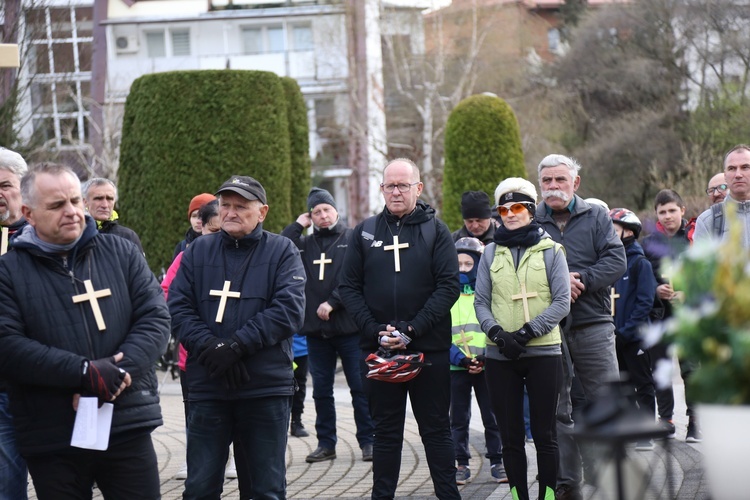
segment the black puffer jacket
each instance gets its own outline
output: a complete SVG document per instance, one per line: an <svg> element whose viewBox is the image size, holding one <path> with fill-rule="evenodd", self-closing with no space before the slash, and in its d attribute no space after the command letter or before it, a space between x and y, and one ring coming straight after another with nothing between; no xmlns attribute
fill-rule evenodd
<svg viewBox="0 0 750 500"><path fill-rule="evenodd" d="M172 317L172 329L189 353L186 373L191 400L232 400L271 396L291 396L294 392L291 343L292 336L303 326L305 274L298 250L289 239L262 230L259 223L255 230L241 239L235 239L224 231L196 239L185 251L176 277L170 286L168 303ZM251 379L238 389L226 389L221 378L210 379L205 369L197 360L207 344L217 337L224 339L236 338L246 352L242 360ZM226 299L222 323L215 322L221 297L209 295L211 290L222 290L226 279L231 282L230 291L242 293L240 297Z"/></svg>
<svg viewBox="0 0 750 500"><path fill-rule="evenodd" d="M394 321L405 321L413 327L409 349L426 352L449 350L451 345L451 322L450 309L459 296L459 276L456 249L446 225L435 218L435 210L419 200L414 211L399 220L386 209L375 217L374 239L363 234L364 222L356 226L347 251L340 291L343 302L357 323L362 333L360 345L364 350L376 350L379 326ZM394 272L394 251L384 251L384 247L392 244L395 234L399 234L399 244L408 243L409 247L400 251L400 272ZM436 236L429 248L425 237L427 230ZM432 229L426 228L430 224L434 225Z"/></svg>
<svg viewBox="0 0 750 500"><path fill-rule="evenodd" d="M121 225L116 221L106 221L102 222L99 232L105 234L110 234L118 236L134 243L143 255L144 252L141 241L136 232L131 229Z"/></svg>
<svg viewBox="0 0 750 500"><path fill-rule="evenodd" d="M344 306L339 294L338 287L344 262L344 258L353 229L347 228L340 220L331 228L315 229L312 235L303 236L304 227L295 221L280 233L293 241L300 251L307 276L305 291L306 298L305 321L300 334L321 338L326 338L357 333L357 326ZM327 322L318 317L317 308L326 300L333 309ZM324 267L323 280L320 280L320 263L312 263L320 258L324 251L326 260L330 259L332 262Z"/></svg>
<svg viewBox="0 0 750 500"><path fill-rule="evenodd" d="M0 259L0 357L0 374L11 382L11 406L21 452L30 455L69 449L75 415L72 405L73 395L81 392L81 370L84 359L100 359L123 351L124 359L118 364L132 375L132 385L115 400L110 444L138 430L147 432L162 424L154 362L164 352L169 334L169 316L161 288L142 255L133 251L132 244L116 236L98 234L94 220L87 216L84 234L65 260L58 256L44 253L26 237L28 228L13 240L13 250ZM97 300L107 329L99 332L90 302L73 303L72 296L85 293L84 280L91 280L95 290L110 289L111 295Z"/></svg>

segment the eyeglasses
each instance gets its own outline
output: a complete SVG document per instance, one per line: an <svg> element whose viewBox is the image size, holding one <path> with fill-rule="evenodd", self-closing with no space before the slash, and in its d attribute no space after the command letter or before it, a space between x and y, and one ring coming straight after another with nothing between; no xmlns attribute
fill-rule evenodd
<svg viewBox="0 0 750 500"><path fill-rule="evenodd" d="M710 187L706 189L706 194L710 196L714 194L717 190L723 192L727 190L728 186L728 185L724 183L714 187Z"/></svg>
<svg viewBox="0 0 750 500"><path fill-rule="evenodd" d="M528 205L523 203L514 203L509 208L504 206L498 206L498 212L500 216L507 216L510 211L515 215L521 214L524 210L528 210Z"/></svg>
<svg viewBox="0 0 750 500"><path fill-rule="evenodd" d="M384 192L389 194L393 193L396 187L400 193L406 193L410 191L412 186L419 184L419 180L418 182L410 183L388 184L386 185L382 183L380 185Z"/></svg>

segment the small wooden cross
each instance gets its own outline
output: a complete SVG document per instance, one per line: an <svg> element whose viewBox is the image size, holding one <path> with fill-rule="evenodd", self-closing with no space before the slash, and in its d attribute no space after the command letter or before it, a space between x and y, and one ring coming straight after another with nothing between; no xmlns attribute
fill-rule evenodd
<svg viewBox="0 0 750 500"><path fill-rule="evenodd" d="M91 280L85 280L84 283L86 293L73 296L72 298L74 303L78 303L86 301L89 301L99 330L101 331L107 329L98 303L98 299L112 295L110 288L95 291Z"/></svg>
<svg viewBox="0 0 750 500"><path fill-rule="evenodd" d="M525 283L520 283L521 290L521 294L512 295L511 298L513 300L523 300L524 317L526 323L530 322L530 315L528 305L528 298L538 297L538 292L531 292L527 293L526 290Z"/></svg>
<svg viewBox="0 0 750 500"><path fill-rule="evenodd" d="M9 231L7 227L2 227L1 230L2 234L1 236L0 251L0 255L5 255L3 254L7 253L8 247Z"/></svg>
<svg viewBox="0 0 750 500"><path fill-rule="evenodd" d="M17 44L0 44L0 68L18 68L20 64L19 52Z"/></svg>
<svg viewBox="0 0 750 500"><path fill-rule="evenodd" d="M468 357L472 357L469 346L468 342L473 339L473 336L466 336L464 330L462 330L464 329L460 330L460 336L459 341L463 347L464 351L464 354Z"/></svg>
<svg viewBox="0 0 750 500"><path fill-rule="evenodd" d="M615 303L616 299L620 297L620 295L616 293L615 288L611 287L610 295L611 307L611 316L614 317L615 315Z"/></svg>
<svg viewBox="0 0 750 500"><path fill-rule="evenodd" d="M313 260L313 264L318 264L320 265L319 274L319 280L322 281L324 280L325 266L327 264L333 263L331 259L326 259L326 255L325 252L322 252L319 260Z"/></svg>
<svg viewBox="0 0 750 500"><path fill-rule="evenodd" d="M230 292L231 281L225 279L224 285L222 290L210 290L209 295L212 296L217 296L221 297L215 321L218 323L222 323L226 305L227 297L236 298L240 298L241 295L240 292Z"/></svg>
<svg viewBox="0 0 750 500"><path fill-rule="evenodd" d="M395 272L400 272L400 249L404 249L409 247L409 243L399 244L399 236L395 235L393 238L393 245L387 245L383 247L384 251L394 251L394 258Z"/></svg>

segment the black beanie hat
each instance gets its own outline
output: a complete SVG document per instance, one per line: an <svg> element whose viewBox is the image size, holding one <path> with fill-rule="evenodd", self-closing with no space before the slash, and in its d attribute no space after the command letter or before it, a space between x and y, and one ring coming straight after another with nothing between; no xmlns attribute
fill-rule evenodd
<svg viewBox="0 0 750 500"><path fill-rule="evenodd" d="M336 209L336 205L334 199L330 193L326 190L321 188L313 187L308 194L307 203L308 210L311 211L319 204L324 203L328 204L332 206Z"/></svg>
<svg viewBox="0 0 750 500"><path fill-rule="evenodd" d="M482 219L489 219L492 215L489 196L484 191L467 191L463 193L461 203L461 213L463 219L469 219L473 218Z"/></svg>

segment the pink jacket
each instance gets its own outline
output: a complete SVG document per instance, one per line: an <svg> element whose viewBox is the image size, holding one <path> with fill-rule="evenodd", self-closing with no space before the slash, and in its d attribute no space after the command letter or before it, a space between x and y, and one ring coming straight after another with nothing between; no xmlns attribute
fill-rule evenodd
<svg viewBox="0 0 750 500"><path fill-rule="evenodd" d="M169 286L174 279L180 266L182 258L184 252L180 252L169 267L161 284L162 290L164 291L165 299L168 299ZM179 353L178 366L182 371L186 371L186 366L187 352L181 343L179 346Z"/></svg>

